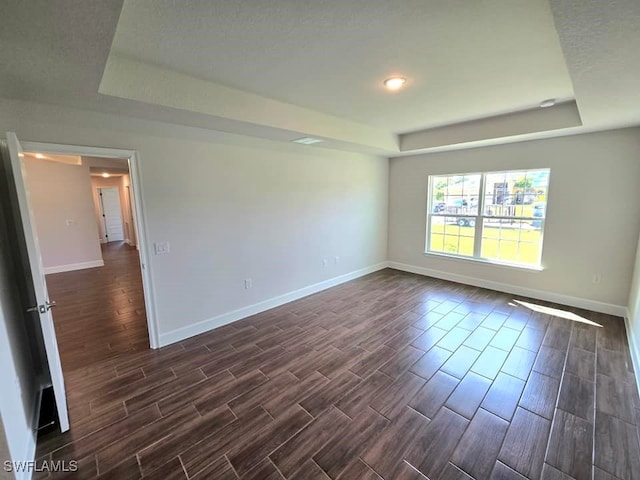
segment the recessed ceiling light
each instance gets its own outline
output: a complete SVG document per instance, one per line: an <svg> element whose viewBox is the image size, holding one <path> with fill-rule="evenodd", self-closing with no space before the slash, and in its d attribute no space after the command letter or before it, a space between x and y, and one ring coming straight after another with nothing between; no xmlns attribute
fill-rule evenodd
<svg viewBox="0 0 640 480"><path fill-rule="evenodd" d="M35 158L39 159L43 159L44 157L44 155L40 153L36 153L35 156Z"/></svg>
<svg viewBox="0 0 640 480"><path fill-rule="evenodd" d="M110 176L110 174L105 172L105 173L102 174L102 177L105 178L109 178Z"/></svg>
<svg viewBox="0 0 640 480"><path fill-rule="evenodd" d="M384 84L387 89L394 90L400 89L406 82L406 79L402 77L390 77L384 81Z"/></svg>
<svg viewBox="0 0 640 480"><path fill-rule="evenodd" d="M309 145L322 142L323 140L315 138L308 137L305 137L294 140L293 139L293 143L297 143L305 145Z"/></svg>
<svg viewBox="0 0 640 480"><path fill-rule="evenodd" d="M546 99L540 103L540 107L542 108L546 108L551 107L555 105L556 101L555 99Z"/></svg>

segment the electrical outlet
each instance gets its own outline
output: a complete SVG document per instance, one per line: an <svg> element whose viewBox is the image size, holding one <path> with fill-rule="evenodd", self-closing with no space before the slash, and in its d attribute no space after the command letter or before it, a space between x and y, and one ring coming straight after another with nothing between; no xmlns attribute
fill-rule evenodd
<svg viewBox="0 0 640 480"><path fill-rule="evenodd" d="M339 256L335 256L334 259L334 264L339 264L340 262L340 258Z"/></svg>
<svg viewBox="0 0 640 480"><path fill-rule="evenodd" d="M170 252L170 246L169 242L158 242L154 244L155 253L156 255L167 254Z"/></svg>
<svg viewBox="0 0 640 480"><path fill-rule="evenodd" d="M592 283L595 284L600 284L601 280L601 278L600 274L594 273L592 276Z"/></svg>
<svg viewBox="0 0 640 480"><path fill-rule="evenodd" d="M329 259L325 258L322 260L322 264L323 268L326 268L328 264L328 260Z"/></svg>
<svg viewBox="0 0 640 480"><path fill-rule="evenodd" d="M252 279L250 278L244 280L244 285L247 290L252 288Z"/></svg>

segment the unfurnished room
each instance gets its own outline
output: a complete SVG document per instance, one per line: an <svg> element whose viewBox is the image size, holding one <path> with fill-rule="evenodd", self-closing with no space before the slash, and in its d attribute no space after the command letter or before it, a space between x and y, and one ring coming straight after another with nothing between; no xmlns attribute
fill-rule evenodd
<svg viewBox="0 0 640 480"><path fill-rule="evenodd" d="M324 480L626 480L640 478L640 5L637 0L341 0L102 0L4 0L0 33L0 454L1 479Z"/></svg>

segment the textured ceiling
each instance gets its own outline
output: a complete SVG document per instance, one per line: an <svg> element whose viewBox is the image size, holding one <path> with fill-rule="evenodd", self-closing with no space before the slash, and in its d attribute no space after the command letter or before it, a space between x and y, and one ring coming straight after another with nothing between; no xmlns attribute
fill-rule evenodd
<svg viewBox="0 0 640 480"><path fill-rule="evenodd" d="M551 4L563 49L578 101L583 121L586 125L627 125L640 123L640 0L552 0Z"/></svg>
<svg viewBox="0 0 640 480"><path fill-rule="evenodd" d="M238 89L399 133L530 108L549 98L573 99L573 91L547 0L490 0L478 1L404 0L314 0L273 0L262 2L257 0L191 1L188 8L172 0L127 0L124 5L113 44L114 53ZM401 74L408 79L406 88L396 93L385 92L381 81L392 74Z"/></svg>
<svg viewBox="0 0 640 480"><path fill-rule="evenodd" d="M122 6L122 0L105 0L93 2L82 0L3 0L1 4L3 22L0 32L0 95L4 97L59 103L87 105L86 101L96 95Z"/></svg>
<svg viewBox="0 0 640 480"><path fill-rule="evenodd" d="M2 2L3 25L0 34L0 97L65 106L200 128L198 136L248 142L247 136L283 141L312 135L325 141L308 148L335 148L393 156L405 153L467 147L640 125L640 33L640 1L636 0L384 0L190 0L188 4L171 0L6 0ZM396 72L408 77L407 88L394 94L382 90L381 79ZM550 97L571 100L540 115L530 108ZM246 137L221 136L211 130L242 135Z"/></svg>

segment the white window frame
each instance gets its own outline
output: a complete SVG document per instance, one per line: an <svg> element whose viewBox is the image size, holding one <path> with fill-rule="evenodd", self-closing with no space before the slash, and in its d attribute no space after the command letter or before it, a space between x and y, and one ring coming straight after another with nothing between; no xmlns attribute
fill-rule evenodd
<svg viewBox="0 0 640 480"><path fill-rule="evenodd" d="M432 174L428 178L426 233L425 255L441 256L483 263L533 270L542 270L542 255L544 244L544 230L547 214L549 196L550 174L550 167L536 167L525 169L503 170L477 172ZM527 172L537 170L549 170L549 181L547 188L544 217L526 217L485 215L485 200L486 180L488 175L504 173ZM481 256L482 244L483 220L488 218L499 220L535 221L540 222L540 246L538 259L536 264L512 262L507 262ZM478 193L478 201L476 214L446 213L433 213L433 185L434 177L444 177L459 176L468 177L480 174L480 183ZM431 250L431 226L433 217L440 218L475 218L474 233L474 247L472 256Z"/></svg>

